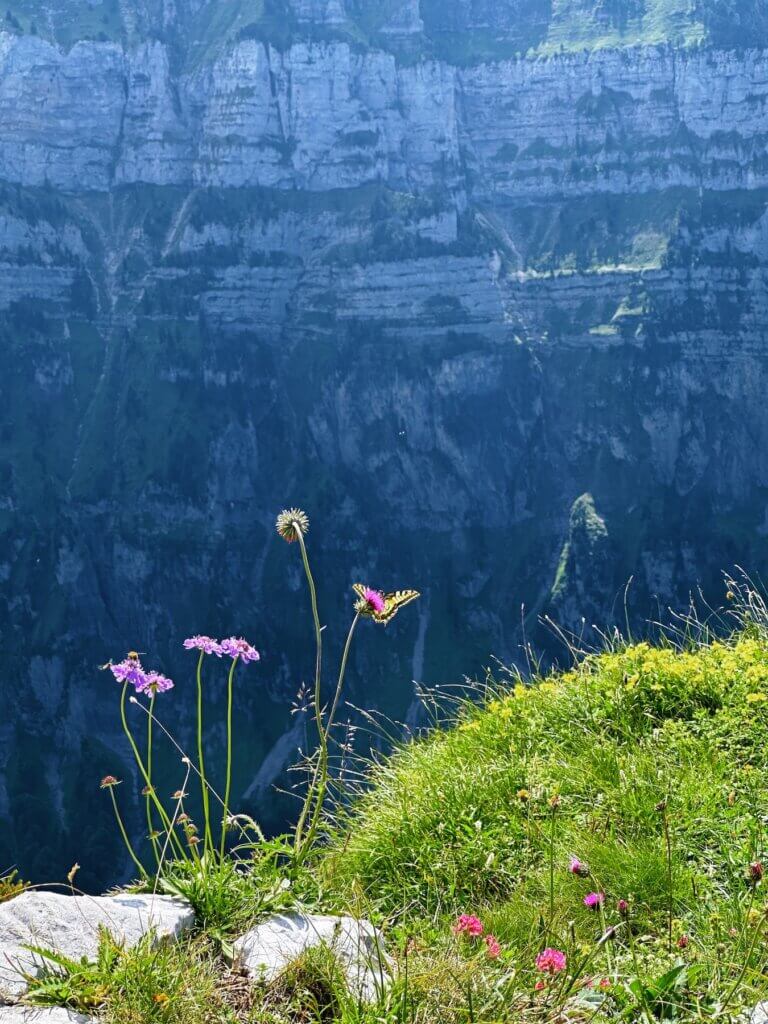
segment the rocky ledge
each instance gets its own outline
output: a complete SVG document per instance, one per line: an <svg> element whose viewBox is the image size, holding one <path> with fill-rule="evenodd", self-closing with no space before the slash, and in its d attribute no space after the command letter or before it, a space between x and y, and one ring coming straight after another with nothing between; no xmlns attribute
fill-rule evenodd
<svg viewBox="0 0 768 1024"><path fill-rule="evenodd" d="M125 894L113 896L70 896L47 892L25 892L0 906L0 1003L17 1003L29 989L25 976L39 974L47 964L43 956L32 952L30 947L46 949L73 958L96 958L100 929L106 929L125 945L133 946L148 932L159 938L178 935L193 926L194 916L191 907L183 901L172 897L147 894ZM10 1015L7 1020L21 1019Z"/></svg>
<svg viewBox="0 0 768 1024"><path fill-rule="evenodd" d="M0 906L0 1005L0 1024L86 1024L93 1019L65 1009L22 1005L29 988L28 977L40 974L46 967L46 957L36 950L48 950L73 959L96 959L100 929L106 929L120 942L132 947L147 933L158 939L179 937L194 925L194 911L186 901L166 896L128 893L103 897L71 896L46 892L25 892ZM371 1001L389 982L391 966L381 933L368 922L349 917L292 913L273 915L236 940L234 953L252 979L271 982L295 959L312 947L327 945L338 959L352 991L360 1000Z"/></svg>

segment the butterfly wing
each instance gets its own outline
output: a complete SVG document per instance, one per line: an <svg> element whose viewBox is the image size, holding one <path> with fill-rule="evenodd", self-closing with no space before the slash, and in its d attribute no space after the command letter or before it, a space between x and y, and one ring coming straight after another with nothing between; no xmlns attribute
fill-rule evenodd
<svg viewBox="0 0 768 1024"><path fill-rule="evenodd" d="M419 597L420 593L415 590L402 590L384 594L384 598L385 606L383 611L379 613L374 613L373 617L375 621L386 625L402 607Z"/></svg>

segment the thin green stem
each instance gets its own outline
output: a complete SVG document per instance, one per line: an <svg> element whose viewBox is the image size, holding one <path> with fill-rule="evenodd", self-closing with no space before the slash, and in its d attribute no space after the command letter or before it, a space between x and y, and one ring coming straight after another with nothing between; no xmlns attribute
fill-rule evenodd
<svg viewBox="0 0 768 1024"><path fill-rule="evenodd" d="M155 714L154 722L182 757L182 761L199 779L200 775L199 771L196 765L188 758L183 749L159 718ZM224 804L222 798L208 781L206 785L209 793L223 808ZM136 706L142 710L147 715L149 710L143 705L137 702ZM241 825L237 825L243 837L247 835L246 831ZM183 790L186 790L186 782Z"/></svg>
<svg viewBox="0 0 768 1024"><path fill-rule="evenodd" d="M665 841L667 876L667 930L668 950L671 954L673 947L673 917L674 913L673 900L673 869L671 835L670 833L668 815L668 806L665 799L663 811L663 822Z"/></svg>
<svg viewBox="0 0 768 1024"><path fill-rule="evenodd" d="M150 840L158 870L160 867L160 854L153 822L150 793L148 792L146 796L146 814ZM150 698L150 706L147 727L147 774L150 780L149 786L152 786L152 733L153 711L156 695L153 693Z"/></svg>
<svg viewBox="0 0 768 1024"><path fill-rule="evenodd" d="M109 786L109 790L115 815L122 838L131 858L144 879L148 879L148 873L137 856L130 841L118 808L113 786Z"/></svg>
<svg viewBox="0 0 768 1024"><path fill-rule="evenodd" d="M198 661L196 674L197 692L197 746L199 770L204 818L204 845L205 851L213 852L214 848L210 822L210 811L208 790L205 773L203 743L203 699L202 676L202 666L205 653L201 650Z"/></svg>
<svg viewBox="0 0 768 1024"><path fill-rule="evenodd" d="M557 808L557 803L551 803L549 846L549 924L550 930L554 928L555 897L554 891L555 857L554 850L555 828L555 819Z"/></svg>
<svg viewBox="0 0 768 1024"><path fill-rule="evenodd" d="M227 822L229 814L229 809L231 789L232 765L232 739L233 699L233 687L234 673L239 658L234 657L228 676L227 691L227 742L226 775L220 847L220 862L223 867L226 846Z"/></svg>
<svg viewBox="0 0 768 1024"><path fill-rule="evenodd" d="M121 722L125 734L128 740L141 775L148 789L148 794L157 809L164 827L172 836L172 840L176 843L177 849L186 860L186 854L177 837L173 835L168 816L151 783L136 743L128 725L125 708L127 695L128 683L124 683L120 703Z"/></svg>
<svg viewBox="0 0 768 1024"><path fill-rule="evenodd" d="M342 690L352 641L355 629L360 617L361 612L357 611L348 632L343 651L336 688L329 713L324 728L326 757L318 761L317 769L310 792L314 795L314 807L309 828L305 839L299 852L299 859L304 851L310 849L318 828L328 786L328 742L335 714ZM324 727L319 721L319 729Z"/></svg>
<svg viewBox="0 0 768 1024"><path fill-rule="evenodd" d="M340 696L346 671L348 658L355 629L361 615L360 611L357 611L348 632L342 657L337 685L334 697L331 706L326 726L326 733L329 734L331 729Z"/></svg>
<svg viewBox="0 0 768 1024"><path fill-rule="evenodd" d="M309 787L294 833L294 854L299 859L305 845L302 841L303 830L307 815L313 802L318 778L324 773L328 755L327 748L327 741L323 724L321 701L322 651L322 629L319 618L316 589L309 562L306 547L299 524L295 523L294 528L301 552L302 560L310 594L316 645L316 656L314 698L315 719L317 724L319 741L319 770Z"/></svg>

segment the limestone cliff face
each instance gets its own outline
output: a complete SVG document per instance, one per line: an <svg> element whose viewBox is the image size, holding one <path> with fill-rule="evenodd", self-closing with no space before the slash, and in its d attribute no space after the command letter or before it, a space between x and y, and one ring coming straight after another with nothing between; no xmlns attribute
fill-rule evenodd
<svg viewBox="0 0 768 1024"><path fill-rule="evenodd" d="M268 788L303 735L287 701L311 671L305 600L293 553L272 534L274 513L288 503L307 508L329 624L341 634L353 580L422 588L425 597L387 631L366 630L354 655L352 698L403 718L412 700L411 680L443 681L476 671L493 654L509 658L543 611L574 627L607 624L630 575L636 619L682 603L698 581L716 598L719 569L737 561L759 571L765 562L768 417L765 413L768 233L768 26L760 3L561 0L534 2L320 0L89 4L87 17L61 1L34 22L20 0L10 5L0 40L0 529L0 672L9 714L1 727L5 769L0 788L6 860L43 879L79 860L95 885L112 880L114 847L107 817L90 827L90 862L82 849L83 809L103 773L129 772L114 725L115 693L96 666L132 646L153 653L180 685L165 703L169 725L185 736L182 639L191 632L245 632L264 652L240 688L238 788L274 824ZM41 818L50 822L49 843L28 843ZM223 681L210 682L212 718Z"/></svg>

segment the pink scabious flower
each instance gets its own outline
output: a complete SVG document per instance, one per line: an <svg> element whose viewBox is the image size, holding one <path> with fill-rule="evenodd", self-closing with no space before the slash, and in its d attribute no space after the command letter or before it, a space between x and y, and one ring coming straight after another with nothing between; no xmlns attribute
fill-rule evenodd
<svg viewBox="0 0 768 1024"><path fill-rule="evenodd" d="M604 893L600 892L593 892L585 895L583 902L586 907L593 910L597 910L603 906L605 899Z"/></svg>
<svg viewBox="0 0 768 1024"><path fill-rule="evenodd" d="M461 914L453 927L454 934L465 934L472 937L480 937L483 933L484 927L481 921L475 915Z"/></svg>
<svg viewBox="0 0 768 1024"><path fill-rule="evenodd" d="M254 662L260 660L260 655L251 644L242 638L231 637L221 641L220 648L222 653L234 659L237 658L244 662Z"/></svg>
<svg viewBox="0 0 768 1024"><path fill-rule="evenodd" d="M196 649L207 654L215 654L220 657L222 653L221 646L218 641L213 638L202 635L197 635L183 641L183 647L188 650Z"/></svg>
<svg viewBox="0 0 768 1024"><path fill-rule="evenodd" d="M567 958L565 953L560 950L553 948L545 948L536 958L536 966L539 971L551 974L558 973L566 969L567 963Z"/></svg>
<svg viewBox="0 0 768 1024"><path fill-rule="evenodd" d="M496 937L491 934L487 934L485 937L487 955L490 959L494 959L498 958L501 952L501 946Z"/></svg>
<svg viewBox="0 0 768 1024"><path fill-rule="evenodd" d="M366 586L363 591L363 599L376 613L380 613L384 611L386 605L382 593Z"/></svg>
<svg viewBox="0 0 768 1024"><path fill-rule="evenodd" d="M118 663L110 663L109 667L115 679L121 683L131 684L137 692L142 692L146 684L147 675L138 658L128 657Z"/></svg>
<svg viewBox="0 0 768 1024"><path fill-rule="evenodd" d="M144 682L141 686L137 686L137 692L142 693L147 693L153 696L159 693L165 692L174 687L173 681L164 675L155 671L146 673Z"/></svg>

